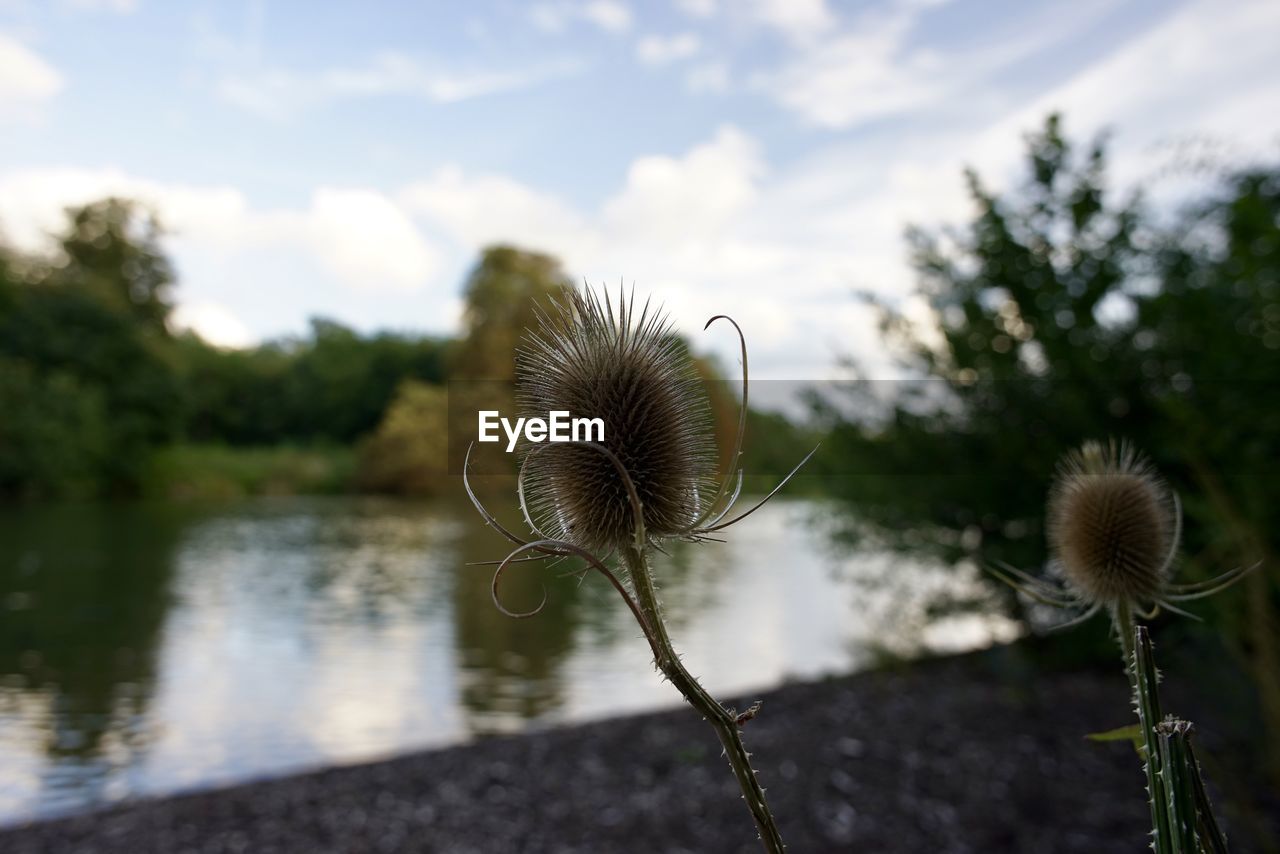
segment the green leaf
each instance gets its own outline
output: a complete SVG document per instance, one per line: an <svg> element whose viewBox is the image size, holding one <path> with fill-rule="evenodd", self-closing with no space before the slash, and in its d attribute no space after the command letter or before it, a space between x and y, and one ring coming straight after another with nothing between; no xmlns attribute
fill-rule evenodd
<svg viewBox="0 0 1280 854"><path fill-rule="evenodd" d="M1097 742L1130 741L1140 747L1143 735L1141 724L1135 723L1106 731L1088 734L1084 737L1089 740Z"/></svg>

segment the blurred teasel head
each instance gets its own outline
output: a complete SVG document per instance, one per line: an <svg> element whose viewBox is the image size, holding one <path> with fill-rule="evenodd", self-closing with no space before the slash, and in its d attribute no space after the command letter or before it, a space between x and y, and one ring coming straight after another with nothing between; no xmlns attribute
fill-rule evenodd
<svg viewBox="0 0 1280 854"><path fill-rule="evenodd" d="M1173 603L1212 596L1250 571L1239 567L1210 580L1180 585L1171 582L1181 534L1182 513L1179 499L1146 458L1130 444L1113 440L1105 445L1091 440L1062 458L1048 496L1047 537L1051 554L1050 568L1062 578L1060 583L1031 575L1004 563L990 571L1035 601L1063 608L1086 610L1059 628L1077 624L1106 608L1114 618L1122 611L1153 619L1160 609L1194 617Z"/></svg>
<svg viewBox="0 0 1280 854"><path fill-rule="evenodd" d="M1092 440L1064 458L1049 494L1047 528L1050 549L1066 580L1084 601L1113 605L1121 601L1148 602L1157 599L1168 580L1178 544L1179 510L1176 498L1151 465L1128 444L1104 446Z"/></svg>
<svg viewBox="0 0 1280 854"><path fill-rule="evenodd" d="M651 541L683 534L696 525L715 493L717 457L709 400L685 345L671 330L667 316L646 304L637 312L633 299L620 294L617 305L588 291L574 293L539 314L539 328L530 331L516 357L516 391L523 414L535 416L558 410L603 421L603 446L613 457L580 443L533 445L526 450L522 494L535 527L551 538L569 541L589 550L610 551L633 541L638 523L626 482L619 476L618 463L627 474L639 500L644 534Z"/></svg>

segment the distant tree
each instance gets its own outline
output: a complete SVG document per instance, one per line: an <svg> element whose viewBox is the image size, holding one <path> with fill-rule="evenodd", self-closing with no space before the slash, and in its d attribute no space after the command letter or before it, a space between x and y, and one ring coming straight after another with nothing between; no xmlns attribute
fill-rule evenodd
<svg viewBox="0 0 1280 854"><path fill-rule="evenodd" d="M449 436L457 441L448 443L449 471L460 472L469 441L476 437L476 413L481 410L493 410L513 415L516 408L512 387L516 350L527 330L536 328L536 307L564 294L572 285L555 257L499 244L486 248L468 276L463 291L465 301L461 337L451 356L449 367ZM511 470L515 459L493 444L476 447L476 471L499 474Z"/></svg>
<svg viewBox="0 0 1280 854"><path fill-rule="evenodd" d="M332 320L313 319L310 336L239 350L221 350L189 335L179 339L180 360L189 394L185 433L191 440L239 445L327 442L352 443L376 428L402 380L409 379L442 384L447 343L434 337L384 332L366 336Z"/></svg>
<svg viewBox="0 0 1280 854"><path fill-rule="evenodd" d="M448 437L447 432L448 400L444 387L429 385L413 380L406 380L401 385L377 429L361 446L357 479L358 486L367 491L407 495L431 495L439 493L446 487Z"/></svg>
<svg viewBox="0 0 1280 854"><path fill-rule="evenodd" d="M464 289L465 304L462 339L451 368L451 377L456 379L511 380L514 375L514 352L525 330L535 327L535 304L559 296L572 285L555 258L541 253L525 251L509 246L500 245L484 249L479 261L469 274Z"/></svg>
<svg viewBox="0 0 1280 854"><path fill-rule="evenodd" d="M44 428L49 435L24 439L50 451L52 442L87 443L83 448L63 447L56 456L80 461L97 460L94 472L75 476L77 493L90 481L99 489L131 489L150 449L174 436L181 420L181 392L176 381L166 325L171 269L157 246L158 226L130 204L111 200L67 212L69 221L54 258L7 259L0 297L0 358L4 359L8 389L27 388L23 406L0 410L1 429L12 435L33 425L32 413L62 411L80 428L66 424ZM24 475L20 457L4 488L10 492L46 491L53 487L33 456ZM85 407L67 411L69 396L85 396ZM90 413L99 398L107 418Z"/></svg>
<svg viewBox="0 0 1280 854"><path fill-rule="evenodd" d="M98 490L106 463L110 433L104 396L100 387L85 384L63 371L40 372L24 361L0 357L0 495L88 497Z"/></svg>
<svg viewBox="0 0 1280 854"><path fill-rule="evenodd" d="M159 334L164 334L172 306L172 290L175 283L174 269L158 243L163 231L156 217L135 202L117 198L110 198L68 211L69 226L59 239L63 257L51 273L51 277L92 293L105 303L144 322Z"/></svg>
<svg viewBox="0 0 1280 854"><path fill-rule="evenodd" d="M930 309L932 325L910 318L891 303L873 300L886 338L910 379L896 384L888 416L880 427L844 422L838 425L828 453L849 476L838 481L864 517L878 522L882 533L912 530L909 540L917 544L921 527L937 526L934 547L954 559L979 542L1008 560L1025 563L1042 553L1039 520L1045 482L1061 452L1090 434L1128 433L1151 418L1148 403L1134 394L1139 373L1125 328L1107 320L1101 307L1110 294L1124 299L1141 254L1137 245L1138 209L1135 198L1104 206L1104 147L1097 143L1080 159L1070 147L1056 117L1028 141L1029 181L1015 197L1001 200L986 190L975 173L966 175L977 215L968 228L934 234L913 228L908 235L920 290ZM855 384L865 410L878 411L883 404L869 394L878 384Z"/></svg>
<svg viewBox="0 0 1280 854"><path fill-rule="evenodd" d="M845 474L831 481L861 520L852 530L870 530L906 548L928 548L951 560L969 556L1035 567L1045 556L1042 522L1046 486L1058 456L1088 438L1127 437L1146 451L1183 497L1187 517L1184 574L1192 577L1261 559L1273 568L1250 579L1249 595L1218 598L1219 624L1252 663L1268 718L1280 724L1280 663L1276 657L1276 551L1280 536L1280 482L1274 473L1280 375L1280 168L1227 172L1208 197L1176 218L1174 228L1157 226L1136 195L1118 200L1106 190L1104 145L1096 143L1080 156L1053 117L1028 140L1028 181L1020 190L999 198L968 175L976 216L964 229L909 233L914 263L932 322L909 318L898 305L877 302L883 330L913 381L900 382L887 408L862 385L854 400L825 412L836 423L827 450L829 466ZM850 402L882 416L869 422L849 421Z"/></svg>

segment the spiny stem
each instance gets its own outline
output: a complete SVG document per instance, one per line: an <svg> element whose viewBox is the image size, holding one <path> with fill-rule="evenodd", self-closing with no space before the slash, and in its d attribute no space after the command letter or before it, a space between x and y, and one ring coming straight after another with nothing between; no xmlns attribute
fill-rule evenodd
<svg viewBox="0 0 1280 854"><path fill-rule="evenodd" d="M775 821L767 805L764 792L751 766L749 756L742 741L736 716L715 700L685 668L676 653L662 617L645 552L638 545L625 548L626 560L633 584L636 600L652 632L658 669L673 683L686 699L714 728L724 748L725 753L758 829L761 840L768 852L783 852L785 848Z"/></svg>
<svg viewBox="0 0 1280 854"><path fill-rule="evenodd" d="M1116 606L1113 617L1125 660L1125 669L1129 677L1141 730L1144 762L1154 839L1153 848L1159 854L1170 851L1171 829L1159 748L1155 729L1161 717L1158 695L1153 683L1156 677L1153 666L1144 669L1138 659L1136 641L1137 628L1129 602L1122 601Z"/></svg>

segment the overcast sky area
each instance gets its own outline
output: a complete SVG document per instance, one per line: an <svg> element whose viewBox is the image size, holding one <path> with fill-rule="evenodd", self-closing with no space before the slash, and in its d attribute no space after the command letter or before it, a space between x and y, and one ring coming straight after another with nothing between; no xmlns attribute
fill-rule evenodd
<svg viewBox="0 0 1280 854"><path fill-rule="evenodd" d="M842 352L883 365L873 326L852 295L860 288L907 300L913 283L902 238L904 225L961 222L970 214L960 170L972 164L997 188L1016 179L1023 135L1059 109L1073 138L1113 128L1113 174L1121 185L1148 181L1178 143L1209 138L1229 157L1252 158L1280 152L1280 1L1214 0L1059 3L945 0L651 0L431 3L106 0L0 0L0 235L22 249L44 246L64 207L113 194L144 199L172 231L165 244L180 273L177 320L214 342L234 346L306 330L309 316L326 316L366 331L383 328L451 333L457 329L462 281L482 246L503 241L556 254L576 280L634 284L660 299L696 345L734 361L734 342L724 329L699 332L710 314L731 313L749 334L754 377L803 380L831 377Z"/></svg>

